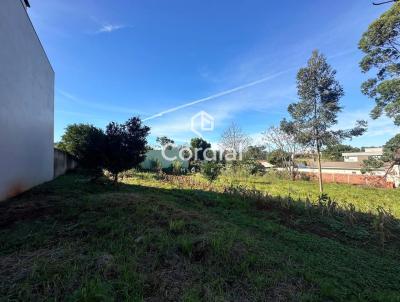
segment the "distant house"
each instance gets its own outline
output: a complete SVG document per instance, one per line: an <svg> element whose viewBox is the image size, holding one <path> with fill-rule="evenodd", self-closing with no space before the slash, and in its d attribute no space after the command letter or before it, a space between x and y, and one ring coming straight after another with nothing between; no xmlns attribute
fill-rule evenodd
<svg viewBox="0 0 400 302"><path fill-rule="evenodd" d="M10 197L41 183L51 180L53 176L54 153L53 149L54 113L54 80L55 74L26 11L29 6L28 0L0 0L0 139L0 200Z"/></svg>
<svg viewBox="0 0 400 302"><path fill-rule="evenodd" d="M267 161L265 160L259 160L258 162L266 169L273 169L275 166Z"/></svg>
<svg viewBox="0 0 400 302"><path fill-rule="evenodd" d="M372 157L380 158L383 154L382 148L366 148L364 152L343 153L344 162L322 162L321 167L324 181L331 182L354 184L362 184L371 185L376 184L377 186L388 187L400 187L400 171L398 166L396 166L387 173L390 166L389 162L382 167L374 169L373 171L367 173L363 173L363 161ZM314 175L318 175L318 167L317 163L313 161L309 161L307 165L301 164L298 170L299 172L308 173Z"/></svg>
<svg viewBox="0 0 400 302"><path fill-rule="evenodd" d="M375 169L368 173L362 173L363 163L361 162L322 162L321 165L323 176L323 180L326 182L331 182L352 184L365 185L374 185L382 187L399 187L400 183L400 174L399 167L395 166L387 175L387 170L390 165L385 165L384 167ZM307 166L301 165L297 171L304 173L310 174L317 177L318 173L318 166L316 162L309 162ZM384 178L385 174L387 178Z"/></svg>
<svg viewBox="0 0 400 302"><path fill-rule="evenodd" d="M371 158L372 157L379 159L378 158L382 157L383 153L383 148L365 148L365 152L351 152L341 153L344 158L344 162L357 162L361 163L365 160L367 160Z"/></svg>
<svg viewBox="0 0 400 302"><path fill-rule="evenodd" d="M163 151L161 150L149 150L146 154L146 158L141 164L141 168L149 170L153 168L154 168L154 163L158 161L160 164L162 169L166 169L171 167L173 162L176 160L181 162L182 166L182 168L187 169L189 168L189 162L188 160L184 160L180 158L179 153L180 150L177 148L172 148L172 149L164 151L165 156L163 156Z"/></svg>
<svg viewBox="0 0 400 302"><path fill-rule="evenodd" d="M372 157L380 158L383 154L382 148L366 148L364 152L359 152L343 153L344 162L321 162L321 168L324 182L331 182L352 184L365 185L373 185L383 187L400 187L400 170L399 166L395 166L388 172L390 165L389 163L383 167L375 169L368 173L363 173L363 161ZM311 160L305 163L298 163L298 172L307 174L317 179L319 171L317 162ZM259 161L267 168L273 168L273 165L265 161ZM277 168L277 170L283 170L283 168Z"/></svg>

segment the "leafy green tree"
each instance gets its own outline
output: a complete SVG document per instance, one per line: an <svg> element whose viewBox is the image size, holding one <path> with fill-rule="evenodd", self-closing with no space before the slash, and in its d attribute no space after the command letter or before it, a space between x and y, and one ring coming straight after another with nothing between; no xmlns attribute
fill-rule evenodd
<svg viewBox="0 0 400 302"><path fill-rule="evenodd" d="M211 144L201 138L192 138L190 143L191 147L197 153L193 155L199 160L204 160L204 151L211 148Z"/></svg>
<svg viewBox="0 0 400 302"><path fill-rule="evenodd" d="M82 167L96 172L100 171L104 161L105 134L102 130L92 125L86 124L74 124L67 126L66 130L62 137L60 143L56 145L59 149L71 154L77 159Z"/></svg>
<svg viewBox="0 0 400 302"><path fill-rule="evenodd" d="M395 125L400 125L400 2L396 2L391 8L370 25L368 29L363 35L359 43L359 48L366 54L360 63L361 70L366 73L373 69L377 70L376 76L363 83L362 88L362 92L371 98L375 99L376 104L371 113L371 118L376 119L384 114L390 118L394 119Z"/></svg>
<svg viewBox="0 0 400 302"><path fill-rule="evenodd" d="M375 169L383 167L387 163L391 163L387 169L388 174L392 168L396 165L400 165L400 134L398 134L392 138L384 145L383 150L383 155L381 159L372 158L363 161L363 165L362 169L362 173L371 172Z"/></svg>
<svg viewBox="0 0 400 302"><path fill-rule="evenodd" d="M161 136L163 137L157 137L156 142L160 144L163 147L167 145L171 145L175 143L174 140L171 139L165 136ZM173 147L169 146L169 150Z"/></svg>
<svg viewBox="0 0 400 302"><path fill-rule="evenodd" d="M143 125L139 117L133 117L123 124L112 122L106 127L106 137L105 160L105 167L113 176L114 182L117 182L119 173L138 166L145 158L147 139L150 129L149 127Z"/></svg>
<svg viewBox="0 0 400 302"><path fill-rule="evenodd" d="M332 145L327 146L327 148L322 151L322 156L327 159L329 160L338 161L343 161L343 158L342 153L349 152L360 152L360 148L357 148L349 145L339 144L336 144Z"/></svg>
<svg viewBox="0 0 400 302"><path fill-rule="evenodd" d="M305 145L313 147L317 150L319 173L319 184L320 192L323 192L321 161L321 150L323 146L336 144L345 139L360 135L366 131L366 121L358 121L355 128L347 130L332 130L331 128L337 124L337 115L343 109L340 105L340 100L344 93L342 87L335 78L336 72L327 62L325 56L316 51L314 51L306 67L300 69L297 75L297 85L299 102L289 105L288 110L292 120L288 121L284 119L281 123L281 128L287 133L295 135L296 140Z"/></svg>
<svg viewBox="0 0 400 302"><path fill-rule="evenodd" d="M202 163L201 168L201 174L211 183L217 179L221 172L221 165L215 162L211 161L206 161Z"/></svg>
<svg viewBox="0 0 400 302"><path fill-rule="evenodd" d="M246 151L244 155L245 160L246 159L253 160L265 160L267 156L267 152L265 150L266 147L264 146L249 146Z"/></svg>
<svg viewBox="0 0 400 302"><path fill-rule="evenodd" d="M395 159L396 158L396 154L399 152L400 148L400 134L397 134L397 135L390 139L384 146L384 156L386 160L390 161Z"/></svg>
<svg viewBox="0 0 400 302"><path fill-rule="evenodd" d="M281 167L281 168L285 167L287 161L288 162L290 160L291 156L291 154L281 149L275 149L268 154L268 162L277 167Z"/></svg>

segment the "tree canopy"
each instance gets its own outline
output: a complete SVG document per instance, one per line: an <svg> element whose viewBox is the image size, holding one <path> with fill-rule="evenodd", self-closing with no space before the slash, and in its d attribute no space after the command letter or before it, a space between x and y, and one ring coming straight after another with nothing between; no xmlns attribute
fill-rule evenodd
<svg viewBox="0 0 400 302"><path fill-rule="evenodd" d="M388 174L392 168L396 165L400 165L400 134L398 134L392 138L388 141L386 143L383 148L383 157L378 159L373 157L363 161L363 165L362 172L370 172L378 168L383 167L385 163L390 163L390 167L386 169Z"/></svg>
<svg viewBox="0 0 400 302"><path fill-rule="evenodd" d="M322 154L325 159L336 161L343 161L343 158L342 153L347 152L360 152L361 150L360 148L354 147L350 145L339 144L335 144L333 145L327 146L327 148L323 150Z"/></svg>
<svg viewBox="0 0 400 302"><path fill-rule="evenodd" d="M156 142L160 144L163 147L167 145L171 145L175 143L174 140L171 139L166 136L160 136L162 137L157 137Z"/></svg>
<svg viewBox="0 0 400 302"><path fill-rule="evenodd" d="M72 124L67 127L61 139L61 141L56 147L74 156L79 162L82 167L93 170L96 169L100 169L104 160L104 151L106 137L102 130L92 125L84 124Z"/></svg>
<svg viewBox="0 0 400 302"><path fill-rule="evenodd" d="M362 92L366 95L375 100L376 104L371 113L371 118L376 119L384 114L394 120L395 125L400 125L400 2L395 2L391 8L370 25L368 29L363 35L359 43L359 47L365 54L360 64L362 71L366 73L374 69L377 71L376 76L367 80L362 86Z"/></svg>
<svg viewBox="0 0 400 302"><path fill-rule="evenodd" d="M221 136L220 143L221 147L225 150L232 150L239 154L244 151L246 151L248 147L249 147L251 142L251 138L245 133L243 131L237 124L233 122L222 134Z"/></svg>
<svg viewBox="0 0 400 302"><path fill-rule="evenodd" d="M204 160L204 151L211 148L211 144L209 143L205 140L201 138L195 137L197 138L192 138L190 144L192 149L196 151L195 158L198 160Z"/></svg>
<svg viewBox="0 0 400 302"><path fill-rule="evenodd" d="M143 125L139 117L133 117L123 124L112 122L106 127L106 131L105 164L105 168L112 173L114 177L114 181L117 181L119 172L138 166L145 158L147 139L150 129L149 127Z"/></svg>
<svg viewBox="0 0 400 302"><path fill-rule="evenodd" d="M267 152L265 151L266 147L267 146L249 146L247 149L247 150L244 155L244 157L247 161L247 159L254 160L265 160L267 157Z"/></svg>

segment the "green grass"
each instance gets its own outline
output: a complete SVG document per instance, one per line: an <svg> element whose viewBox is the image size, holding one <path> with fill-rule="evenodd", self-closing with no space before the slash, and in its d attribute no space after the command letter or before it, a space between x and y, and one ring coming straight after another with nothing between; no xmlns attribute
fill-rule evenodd
<svg viewBox="0 0 400 302"><path fill-rule="evenodd" d="M188 185L158 180L153 174L141 173L115 187L105 180L95 183L87 181L84 176L71 174L39 187L0 206L0 299L6 301L60 301L141 301L145 300L168 301L400 301L400 262L398 233L393 235L382 251L369 218L361 219L354 225L347 225L343 217L318 215L314 212L304 212L295 206L262 208L259 201L213 191L196 190ZM277 194L285 195L284 181L265 183L265 178L251 178L247 183ZM353 201L370 208L369 201L362 203L362 194L366 195L369 189L344 187L348 191L357 190ZM299 196L312 190L312 183L295 183ZM332 185L326 188L341 198L340 188ZM372 196L383 195L384 191L371 190ZM392 207L396 200L387 199Z"/></svg>
<svg viewBox="0 0 400 302"><path fill-rule="evenodd" d="M400 190L394 189L387 189L343 184L327 183L324 186L324 191L331 197L336 200L339 204L344 205L351 203L360 211L367 212L372 212L376 213L376 209L380 206L392 212L395 217L400 218ZM266 175L267 176L252 176L240 177L234 180L234 183L238 183L249 186L268 193L275 196L291 196L296 199L298 198L302 199L309 198L313 200L317 199L319 195L319 188L317 183L312 181L293 181ZM222 177L219 181L220 184L225 184L231 181L228 177Z"/></svg>

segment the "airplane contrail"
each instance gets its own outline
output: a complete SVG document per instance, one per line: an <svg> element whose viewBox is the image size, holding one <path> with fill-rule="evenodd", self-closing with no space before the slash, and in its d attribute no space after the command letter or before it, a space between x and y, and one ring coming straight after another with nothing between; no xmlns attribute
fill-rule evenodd
<svg viewBox="0 0 400 302"><path fill-rule="evenodd" d="M279 72L276 73L244 85L239 86L210 96L206 97L187 103L181 105L176 107L171 108L151 116L144 119L142 121L146 121L161 117L166 114L171 113L190 106L207 101L221 97L235 92L240 91L245 89L262 83L273 79L281 75L289 72L293 70L293 68L287 70Z"/></svg>

